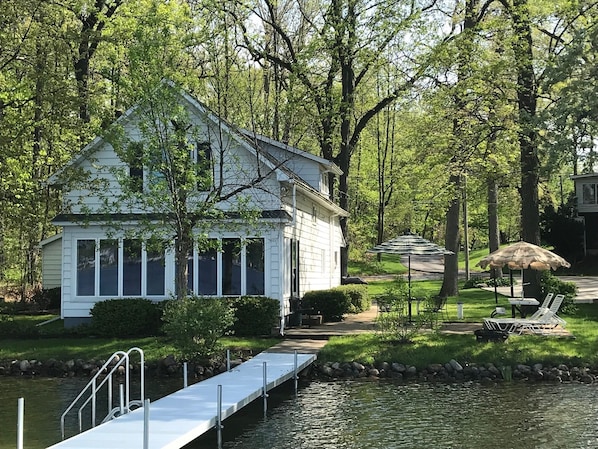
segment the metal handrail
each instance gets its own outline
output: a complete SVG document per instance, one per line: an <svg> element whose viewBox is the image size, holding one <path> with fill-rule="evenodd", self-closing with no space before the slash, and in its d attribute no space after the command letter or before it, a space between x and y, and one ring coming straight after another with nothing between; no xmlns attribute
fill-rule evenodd
<svg viewBox="0 0 598 449"><path fill-rule="evenodd" d="M120 351L115 352L103 365L67 408L60 418L62 439L65 440L65 419L67 415L75 406L91 387L89 396L78 409L79 425L79 432L82 432L82 411L91 401L92 405L92 427L96 426L96 393L108 382L107 394L108 396L108 414L110 414L112 407L112 377L121 365L125 364L125 405L124 410L127 414L131 403L130 398L130 373L129 360L131 352L135 351L139 353L140 357L140 402L144 403L145 384L144 353L140 348L133 347L126 352ZM108 373L104 374L104 372L116 357L120 357L116 364L112 367ZM97 381L100 376L105 376L103 380L97 385Z"/></svg>

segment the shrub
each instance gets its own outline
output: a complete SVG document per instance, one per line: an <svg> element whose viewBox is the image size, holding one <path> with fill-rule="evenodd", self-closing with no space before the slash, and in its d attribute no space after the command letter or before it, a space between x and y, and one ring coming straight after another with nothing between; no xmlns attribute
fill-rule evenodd
<svg viewBox="0 0 598 449"><path fill-rule="evenodd" d="M273 327L279 324L280 316L280 305L279 301L271 298L247 296L232 299L235 316L235 322L233 328L235 336L253 336L270 335Z"/></svg>
<svg viewBox="0 0 598 449"><path fill-rule="evenodd" d="M29 322L24 322L16 320L11 316L0 314L0 337L9 338L36 338L40 336L40 328Z"/></svg>
<svg viewBox="0 0 598 449"><path fill-rule="evenodd" d="M163 329L167 336L171 338L174 346L186 360L206 360L213 356L219 348L218 342L220 338L227 334L234 324L234 311L229 301L222 298L213 298L192 296L182 299L176 299L170 300L165 304L163 318L164 323Z"/></svg>
<svg viewBox="0 0 598 449"><path fill-rule="evenodd" d="M350 308L348 312L351 313L359 313L365 311L369 309L371 305L371 299L368 294L368 290L366 285L351 284L337 287L334 289L342 292L349 297L350 304L351 304Z"/></svg>
<svg viewBox="0 0 598 449"><path fill-rule="evenodd" d="M61 288L59 287L49 289L38 289L34 292L31 300L38 308L42 310L53 309L60 309L61 303Z"/></svg>
<svg viewBox="0 0 598 449"><path fill-rule="evenodd" d="M564 299L558 313L567 314L571 314L575 312L577 308L574 302L574 298L577 292L577 287L574 282L566 282L561 280L549 271L544 271L541 276L541 291L543 296L545 296L551 292L555 294L564 294Z"/></svg>
<svg viewBox="0 0 598 449"><path fill-rule="evenodd" d="M107 337L127 337L156 335L160 332L161 322L161 306L158 305L147 299L137 298L124 298L122 299L112 299L99 302L95 304L91 311L91 326L93 331L99 335Z"/></svg>
<svg viewBox="0 0 598 449"><path fill-rule="evenodd" d="M486 278L478 276L475 276L465 281L462 288L464 289L477 288L480 284L485 285L490 287L499 286L510 286L511 284L509 278L504 276L497 278Z"/></svg>
<svg viewBox="0 0 598 449"><path fill-rule="evenodd" d="M307 292L303 297L302 302L303 308L313 309L320 312L324 321L341 321L344 315L350 312L351 306L351 301L349 296L342 291L337 289L331 289L329 290L323 290Z"/></svg>

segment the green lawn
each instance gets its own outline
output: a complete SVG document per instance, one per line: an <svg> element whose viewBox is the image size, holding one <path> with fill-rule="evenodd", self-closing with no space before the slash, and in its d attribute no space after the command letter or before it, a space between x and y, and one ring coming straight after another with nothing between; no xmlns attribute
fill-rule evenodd
<svg viewBox="0 0 598 449"><path fill-rule="evenodd" d="M573 315L562 315L567 321L567 328L577 338L566 339L533 335L525 336L511 336L505 344L487 343L477 343L473 334L461 335L450 335L429 331L416 336L410 344L389 343L376 334L332 338L318 356L321 361L394 361L422 367L430 363L445 363L454 358L462 363L529 363L533 362L579 364L585 363L598 364L598 304L580 304ZM134 346L142 347L148 361L157 361L175 351L166 337L153 337L129 339L111 339L70 336L63 331L62 322L58 321L39 327L40 331L38 338L22 339L0 339L0 360L32 359L45 360L52 358L63 360L80 358L86 360L96 358L106 358L117 350L124 350ZM493 291L474 289L460 289L460 296L447 299L449 320L457 320L457 302L463 302L464 321L480 323L485 318L490 316L496 305ZM251 350L257 353L277 343L279 339L267 338L244 339L227 337L222 340L225 347L232 350L238 349ZM442 281L412 281L412 296L433 296L439 292ZM35 324L48 320L53 316L32 316L16 315L13 320L25 323ZM381 281L368 284L368 290L371 295L382 293L392 281ZM507 299L500 296L498 305L510 310Z"/></svg>
<svg viewBox="0 0 598 449"><path fill-rule="evenodd" d="M116 351L127 350L132 347L142 348L147 361L158 361L170 354L174 354L175 350L166 337L151 337L126 339L82 337L42 337L38 338L24 339L0 339L0 360L34 359L39 360L55 359L59 360L78 359L88 360L102 358L107 358ZM225 349L238 350L251 350L257 353L262 351L279 342L279 339L271 338L237 338L225 337L221 341Z"/></svg>
<svg viewBox="0 0 598 449"><path fill-rule="evenodd" d="M594 364L598 363L598 304L579 304L575 313L571 315L561 315L567 322L567 329L574 335L576 339L537 336L539 335L510 336L506 343L478 343L473 334L459 335L451 335L430 331L417 335L410 344L393 343L385 341L375 334L332 338L319 355L319 361L345 361L356 360L364 362L387 361L414 365L421 368L431 363L447 363L452 357L462 363L497 363L502 364L535 363L557 364L562 363L576 365L587 363ZM483 319L489 317L496 306L494 292L475 288L461 290L459 296L448 298L448 312L450 320L457 320L457 302L463 302L464 322L481 323ZM412 286L413 296L438 294L442 281L413 281ZM368 284L368 291L374 295L382 292L389 285L390 281L381 281ZM506 298L499 295L498 305L506 308L510 313L510 306Z"/></svg>

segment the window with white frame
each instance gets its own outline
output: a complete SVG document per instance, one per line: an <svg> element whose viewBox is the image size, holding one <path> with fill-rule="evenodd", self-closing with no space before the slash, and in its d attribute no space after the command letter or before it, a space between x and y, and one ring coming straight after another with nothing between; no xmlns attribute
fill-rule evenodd
<svg viewBox="0 0 598 449"><path fill-rule="evenodd" d="M138 240L122 239L83 239L77 240L76 249L77 270L76 279L76 290L77 296L101 296L110 297L133 296L163 296L165 292L165 252L163 246L150 246Z"/></svg>
<svg viewBox="0 0 598 449"><path fill-rule="evenodd" d="M595 183L583 183L582 186L582 204L587 205L593 205L597 204L597 191Z"/></svg>
<svg viewBox="0 0 598 449"><path fill-rule="evenodd" d="M200 252L196 250L188 259L188 288L190 292L194 292L199 295L209 296L220 295L227 296L250 295L265 295L265 254L264 239L254 238L244 240L237 238L224 238L221 243L221 251L216 250L216 242L207 245L209 249Z"/></svg>

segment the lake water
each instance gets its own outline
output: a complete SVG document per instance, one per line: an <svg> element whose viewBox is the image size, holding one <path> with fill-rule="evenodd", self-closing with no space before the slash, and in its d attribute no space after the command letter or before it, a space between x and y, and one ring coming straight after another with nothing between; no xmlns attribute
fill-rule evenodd
<svg viewBox="0 0 598 449"><path fill-rule="evenodd" d="M521 449L598 448L598 385L506 383L488 386L473 383L449 385L439 384L401 384L390 381L362 381L312 382L301 385L297 395L288 384L270 393L266 414L259 400L223 423L223 449L301 449L424 448ZM25 397L25 449L43 448L60 440L59 415L84 385L84 381L77 379L29 379L0 378L0 449L16 448L16 410L18 397ZM181 381L148 381L148 395L154 401L164 393L180 389ZM187 449L213 449L217 447L215 432L211 432L189 445Z"/></svg>

